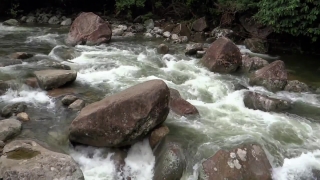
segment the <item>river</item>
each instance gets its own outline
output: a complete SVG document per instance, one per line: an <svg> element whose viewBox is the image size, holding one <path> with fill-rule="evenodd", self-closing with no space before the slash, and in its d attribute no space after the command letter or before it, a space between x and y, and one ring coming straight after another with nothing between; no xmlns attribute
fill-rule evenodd
<svg viewBox="0 0 320 180"><path fill-rule="evenodd" d="M147 141L140 142L132 146L128 153L124 173L117 173L116 166L112 160L113 150L105 148L81 147L75 149L69 148L67 140L68 126L77 114L62 107L57 99L50 97L46 91L30 88L22 84L23 80L32 76L32 72L43 68L42 59L56 60L78 71L78 76L76 81L71 87L75 93L82 97L86 102L91 103L136 84L153 79L163 79L169 87L179 90L183 98L196 106L200 113L200 117L182 117L170 113L165 123L171 131L167 138L181 143L187 160L187 166L181 180L197 180L198 174L198 168L201 161L211 156L220 149L233 147L246 142L257 142L263 146L272 165L273 180L289 180L312 179L312 169L320 169L320 95L309 93L270 92L261 87L249 87L250 90L260 92L277 97L286 97L294 102L294 108L288 113L271 113L245 108L243 101L243 95L246 90L234 91L234 84L240 83L248 86L248 79L243 76L223 75L210 72L203 67L197 58L184 56L185 45L175 44L170 44L171 54L163 55L156 54L156 48L162 40L158 39L146 39L142 37L126 38L113 38L111 44L91 47L87 46L65 47L64 40L69 29L54 27L5 27L0 24L0 63L8 60L5 56L14 52L23 51L36 54L32 60L22 64L4 67L0 67L0 80L11 80L17 83L17 87L8 90L4 95L0 96L0 108L7 104L15 102L25 102L29 104L27 112L32 120L24 124L22 134L18 137L35 139L46 143L51 147L70 154L80 165L86 180L115 180L130 177L134 180L152 180L155 158ZM312 64L314 59L286 55L281 57L285 61L292 78L299 79L313 85L320 85L320 63ZM64 61L60 58L60 53L64 48L74 52L74 58Z"/></svg>

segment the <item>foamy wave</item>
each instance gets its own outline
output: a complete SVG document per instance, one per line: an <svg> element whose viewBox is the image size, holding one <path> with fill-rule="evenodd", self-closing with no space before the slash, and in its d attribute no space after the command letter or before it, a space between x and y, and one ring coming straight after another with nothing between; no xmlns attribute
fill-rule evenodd
<svg viewBox="0 0 320 180"><path fill-rule="evenodd" d="M58 34L53 34L49 33L45 35L31 36L27 38L26 43L45 43L55 45L61 44L61 42L56 39L61 36Z"/></svg>

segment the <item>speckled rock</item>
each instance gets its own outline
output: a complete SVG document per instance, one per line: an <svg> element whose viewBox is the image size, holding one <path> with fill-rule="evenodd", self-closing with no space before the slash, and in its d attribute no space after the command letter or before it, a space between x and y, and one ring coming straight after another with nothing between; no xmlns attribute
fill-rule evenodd
<svg viewBox="0 0 320 180"><path fill-rule="evenodd" d="M286 85L284 90L286 91L295 92L305 92L309 91L309 89L308 85L304 83L297 80L292 80L294 81L288 81L288 84Z"/></svg>
<svg viewBox="0 0 320 180"><path fill-rule="evenodd" d="M21 128L22 126L20 121L13 119L8 119L4 120L1 120L0 123L0 141L6 141L11 139L18 135L21 131ZM0 166L1 168L1 163Z"/></svg>

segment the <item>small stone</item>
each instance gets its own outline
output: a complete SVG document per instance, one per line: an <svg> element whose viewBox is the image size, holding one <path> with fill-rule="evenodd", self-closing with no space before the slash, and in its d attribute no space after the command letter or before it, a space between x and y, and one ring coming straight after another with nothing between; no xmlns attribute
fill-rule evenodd
<svg viewBox="0 0 320 180"><path fill-rule="evenodd" d="M64 20L61 22L62 27L63 26L70 26L72 23L72 19L70 18L68 18Z"/></svg>
<svg viewBox="0 0 320 180"><path fill-rule="evenodd" d="M151 19L147 20L144 22L144 24L147 30L148 29L153 29L154 27L154 21Z"/></svg>
<svg viewBox="0 0 320 180"><path fill-rule="evenodd" d="M12 59L27 59L33 57L34 55L30 53L22 52L17 52L10 55L11 60Z"/></svg>
<svg viewBox="0 0 320 180"><path fill-rule="evenodd" d="M148 38L152 38L154 36L150 33L145 33L144 36Z"/></svg>
<svg viewBox="0 0 320 180"><path fill-rule="evenodd" d="M30 121L30 119L27 113L23 112L21 114L20 112L17 116L17 119L24 122L29 121Z"/></svg>
<svg viewBox="0 0 320 180"><path fill-rule="evenodd" d="M72 95L66 95L61 101L63 105L64 105L68 106L74 102L78 99L76 96Z"/></svg>
<svg viewBox="0 0 320 180"><path fill-rule="evenodd" d="M163 33L163 36L166 38L170 38L171 34L171 33L167 31Z"/></svg>
<svg viewBox="0 0 320 180"><path fill-rule="evenodd" d="M55 25L60 23L60 22L57 16L54 16L50 18L48 22L50 24Z"/></svg>
<svg viewBox="0 0 320 180"><path fill-rule="evenodd" d="M172 34L171 37L172 40L179 40L179 36L176 34Z"/></svg>
<svg viewBox="0 0 320 180"><path fill-rule="evenodd" d="M2 141L0 141L0 148L3 148L5 145L6 144Z"/></svg>
<svg viewBox="0 0 320 180"><path fill-rule="evenodd" d="M131 32L125 32L123 35L123 37L134 37L135 35L135 33Z"/></svg>
<svg viewBox="0 0 320 180"><path fill-rule="evenodd" d="M196 56L197 58L201 58L205 55L206 51L197 51Z"/></svg>
<svg viewBox="0 0 320 180"><path fill-rule="evenodd" d="M169 47L168 46L164 44L160 44L157 49L157 52L160 54L167 54L169 51Z"/></svg>
<svg viewBox="0 0 320 180"><path fill-rule="evenodd" d="M194 43L192 44L187 44L186 46L186 50L185 54L188 55L194 55L198 52L196 51L203 51L203 43Z"/></svg>
<svg viewBox="0 0 320 180"><path fill-rule="evenodd" d="M79 99L77 100L71 104L70 104L68 108L74 110L74 111L78 111L82 109L84 106L85 108L85 102L83 100Z"/></svg>
<svg viewBox="0 0 320 180"><path fill-rule="evenodd" d="M188 37L186 36L181 36L180 39L181 43L187 43L188 41Z"/></svg>

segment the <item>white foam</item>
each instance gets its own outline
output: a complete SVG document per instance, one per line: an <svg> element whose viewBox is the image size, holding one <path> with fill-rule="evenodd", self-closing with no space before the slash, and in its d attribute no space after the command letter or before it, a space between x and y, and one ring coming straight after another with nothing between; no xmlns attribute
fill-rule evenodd
<svg viewBox="0 0 320 180"><path fill-rule="evenodd" d="M315 169L320 170L320 150L317 150L317 151L305 153L301 154L299 157L288 159L284 159L284 164L280 167L274 168L272 174L274 180L300 180L304 178L305 179L311 180L313 179L313 175L312 170Z"/></svg>
<svg viewBox="0 0 320 180"><path fill-rule="evenodd" d="M42 107L45 106L48 108L53 108L55 104L54 103L52 99L47 95L45 91L39 90L41 89L36 90L29 88L26 86L22 86L21 88L17 90L9 89L7 91L4 95L0 96L0 100L2 101L11 103L20 102L32 103L33 105Z"/></svg>
<svg viewBox="0 0 320 180"><path fill-rule="evenodd" d="M9 33L14 32L29 31L33 29L25 27L13 26L4 26L1 22L0 25L0 33Z"/></svg>
<svg viewBox="0 0 320 180"><path fill-rule="evenodd" d="M61 35L57 34L53 34L49 33L48 34L42 35L31 36L27 38L26 43L43 43L55 45L61 44L62 43L57 40L57 38Z"/></svg>
<svg viewBox="0 0 320 180"><path fill-rule="evenodd" d="M74 159L80 166L86 180L119 180L126 179L130 177L133 180L151 180L153 176L153 170L155 162L155 158L151 149L148 139L145 139L144 141L136 143L129 149L127 157L125 159L125 165L123 168L122 172L118 172L115 163L112 159L113 153L107 152L110 150L99 148L101 149L90 147L81 147L76 150L71 152L71 155ZM92 158L87 154L93 154Z"/></svg>

